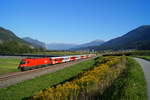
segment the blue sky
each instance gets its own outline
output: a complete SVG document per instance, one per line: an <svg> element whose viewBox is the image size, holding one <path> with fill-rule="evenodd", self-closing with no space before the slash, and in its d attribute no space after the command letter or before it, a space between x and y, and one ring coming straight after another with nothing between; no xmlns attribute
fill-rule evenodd
<svg viewBox="0 0 150 100"><path fill-rule="evenodd" d="M31 37L42 41L48 43L76 43L78 44L88 42L96 39L109 40L116 37L120 36L137 27L143 25L150 25L150 0L0 0L0 26L1 26L14 32L17 36L22 37Z"/></svg>

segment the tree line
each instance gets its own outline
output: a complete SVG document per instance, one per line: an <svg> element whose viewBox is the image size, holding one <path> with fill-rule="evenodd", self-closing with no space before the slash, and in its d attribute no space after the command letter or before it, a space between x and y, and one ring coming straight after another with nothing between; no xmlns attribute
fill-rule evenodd
<svg viewBox="0 0 150 100"><path fill-rule="evenodd" d="M0 43L0 54L18 54L31 53L44 51L44 48L37 48L33 47L30 45L24 43L20 43L16 41L8 41L6 42Z"/></svg>

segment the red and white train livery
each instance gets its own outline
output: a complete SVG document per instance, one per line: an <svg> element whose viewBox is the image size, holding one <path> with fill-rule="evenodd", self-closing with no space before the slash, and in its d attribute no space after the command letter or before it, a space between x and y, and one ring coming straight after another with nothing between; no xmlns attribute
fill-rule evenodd
<svg viewBox="0 0 150 100"><path fill-rule="evenodd" d="M50 65L61 63L70 62L68 61L73 61L81 59L85 59L90 57L97 56L94 54L89 54L85 55L77 55L67 56L55 57L51 57L37 58L26 58L22 59L19 65L18 69L20 69L22 71L36 68L43 67Z"/></svg>

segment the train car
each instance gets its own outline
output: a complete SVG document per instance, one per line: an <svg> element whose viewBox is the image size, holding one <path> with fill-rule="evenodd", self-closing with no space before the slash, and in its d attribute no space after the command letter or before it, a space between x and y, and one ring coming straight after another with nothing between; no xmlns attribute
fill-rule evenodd
<svg viewBox="0 0 150 100"><path fill-rule="evenodd" d="M70 56L65 56L61 57L63 58L62 62L69 62L70 60Z"/></svg>
<svg viewBox="0 0 150 100"><path fill-rule="evenodd" d="M80 55L76 55L76 60L80 60L81 58L81 56Z"/></svg>
<svg viewBox="0 0 150 100"><path fill-rule="evenodd" d="M70 59L70 61L75 61L77 57L75 56L71 56Z"/></svg>
<svg viewBox="0 0 150 100"><path fill-rule="evenodd" d="M55 64L62 63L64 59L63 57L51 57L50 56L51 64Z"/></svg>
<svg viewBox="0 0 150 100"><path fill-rule="evenodd" d="M32 69L46 66L54 64L62 63L66 62L73 61L81 59L83 59L94 56L95 55L74 55L70 56L66 56L56 57L51 57L37 58L26 58L22 59L18 67L18 69L22 70L20 71L28 70Z"/></svg>
<svg viewBox="0 0 150 100"><path fill-rule="evenodd" d="M51 64L51 62L50 58L25 58L23 59L22 59L19 65L18 69L22 70L22 71L36 68L41 67L47 66L47 65Z"/></svg>
<svg viewBox="0 0 150 100"><path fill-rule="evenodd" d="M87 56L85 55L81 55L80 58L83 59L87 58Z"/></svg>

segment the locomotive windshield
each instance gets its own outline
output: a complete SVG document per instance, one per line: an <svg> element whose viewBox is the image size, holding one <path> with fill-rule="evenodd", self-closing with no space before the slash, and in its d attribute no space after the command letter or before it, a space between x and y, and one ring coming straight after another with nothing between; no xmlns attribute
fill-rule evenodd
<svg viewBox="0 0 150 100"><path fill-rule="evenodd" d="M21 61L20 64L25 64L26 62L25 61Z"/></svg>

